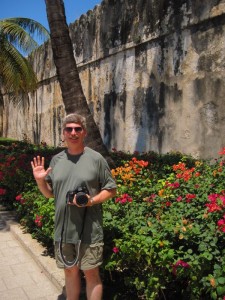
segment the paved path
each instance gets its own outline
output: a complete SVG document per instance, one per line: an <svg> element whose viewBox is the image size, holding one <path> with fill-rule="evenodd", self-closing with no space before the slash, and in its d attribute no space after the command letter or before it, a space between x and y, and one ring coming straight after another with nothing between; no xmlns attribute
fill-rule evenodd
<svg viewBox="0 0 225 300"><path fill-rule="evenodd" d="M62 292L63 286L63 274L59 272L55 264L54 260L44 255L44 248L31 238L30 234L24 234L18 223L14 222L14 218L12 213L0 211L0 300L62 300L66 299Z"/></svg>

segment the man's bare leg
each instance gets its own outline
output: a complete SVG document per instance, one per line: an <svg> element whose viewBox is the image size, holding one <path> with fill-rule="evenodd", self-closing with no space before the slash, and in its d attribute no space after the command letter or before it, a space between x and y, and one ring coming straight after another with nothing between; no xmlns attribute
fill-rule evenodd
<svg viewBox="0 0 225 300"><path fill-rule="evenodd" d="M74 267L64 269L65 277L65 284L66 288L67 300L79 300L81 288L81 281L79 268L76 266L72 266Z"/></svg>
<svg viewBox="0 0 225 300"><path fill-rule="evenodd" d="M93 269L84 271L84 273L86 281L86 287L87 299L90 300L101 300L102 298L103 288L102 283L99 272L99 268L98 267Z"/></svg>

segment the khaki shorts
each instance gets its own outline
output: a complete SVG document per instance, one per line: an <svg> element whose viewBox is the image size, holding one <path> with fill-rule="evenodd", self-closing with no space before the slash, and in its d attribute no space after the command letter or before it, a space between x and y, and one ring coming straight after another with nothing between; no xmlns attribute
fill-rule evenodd
<svg viewBox="0 0 225 300"><path fill-rule="evenodd" d="M99 242L101 243L90 244L92 245L86 244L82 244L81 242L79 256L77 266L82 270L89 270L94 268L102 264L103 260L103 242ZM62 252L66 261L73 261L76 259L77 247L75 244L63 244L62 248ZM55 256L57 267L61 269L66 267L63 262L59 251L59 242L55 242Z"/></svg>

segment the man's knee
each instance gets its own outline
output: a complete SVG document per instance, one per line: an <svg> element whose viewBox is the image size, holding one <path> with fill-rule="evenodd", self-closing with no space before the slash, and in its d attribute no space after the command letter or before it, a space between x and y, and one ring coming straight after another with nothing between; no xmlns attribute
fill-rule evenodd
<svg viewBox="0 0 225 300"><path fill-rule="evenodd" d="M101 279L99 271L99 269L97 266L96 268L88 270L85 270L84 273L85 277L87 282L95 282L95 284L101 284Z"/></svg>
<svg viewBox="0 0 225 300"><path fill-rule="evenodd" d="M64 268L65 277L66 276L75 276L80 275L79 273L80 271L78 267L76 266L74 266L70 268Z"/></svg>

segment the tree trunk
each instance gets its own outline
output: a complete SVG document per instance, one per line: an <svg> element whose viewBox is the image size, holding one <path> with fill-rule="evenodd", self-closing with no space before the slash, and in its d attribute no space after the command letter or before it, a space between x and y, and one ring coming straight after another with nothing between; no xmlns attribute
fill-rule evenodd
<svg viewBox="0 0 225 300"><path fill-rule="evenodd" d="M112 167L113 162L106 147L103 142L99 129L94 120L84 95L73 51L73 47L69 33L69 29L66 20L64 4L63 0L45 0L51 40L54 62L55 63L59 82L61 90L66 113L77 113L83 115L87 120L87 127L88 133L86 141L86 145L101 153Z"/></svg>

